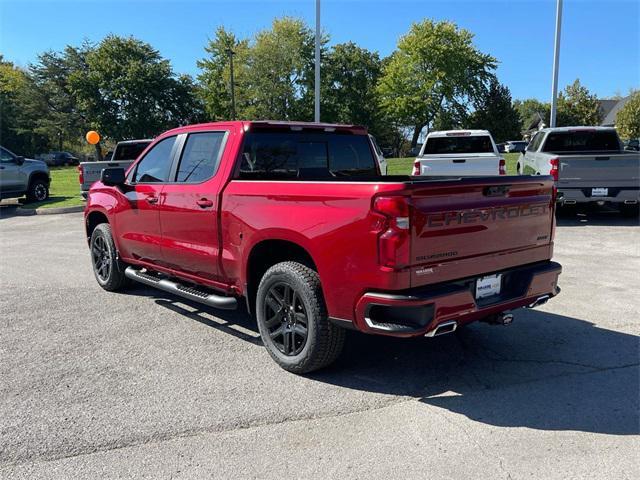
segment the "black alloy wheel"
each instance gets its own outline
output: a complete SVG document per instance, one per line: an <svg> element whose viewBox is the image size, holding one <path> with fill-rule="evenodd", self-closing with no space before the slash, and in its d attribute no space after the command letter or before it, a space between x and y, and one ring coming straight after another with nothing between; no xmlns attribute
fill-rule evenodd
<svg viewBox="0 0 640 480"><path fill-rule="evenodd" d="M285 355L290 356L298 355L303 349L308 337L308 319L306 310L300 296L290 285L281 282L275 284L268 290L264 304L264 311L265 325L274 344L279 351Z"/></svg>

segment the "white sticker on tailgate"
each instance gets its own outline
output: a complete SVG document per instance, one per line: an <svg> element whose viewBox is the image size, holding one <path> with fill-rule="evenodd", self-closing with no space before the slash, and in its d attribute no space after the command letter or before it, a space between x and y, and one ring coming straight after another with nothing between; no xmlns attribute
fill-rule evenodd
<svg viewBox="0 0 640 480"><path fill-rule="evenodd" d="M601 187L597 188L592 188L591 196L595 197L596 196L608 196L608 188L604 188Z"/></svg>
<svg viewBox="0 0 640 480"><path fill-rule="evenodd" d="M476 293L475 295L476 299L479 299L499 294L501 290L501 282L502 274L495 275L487 276L477 279L476 284Z"/></svg>

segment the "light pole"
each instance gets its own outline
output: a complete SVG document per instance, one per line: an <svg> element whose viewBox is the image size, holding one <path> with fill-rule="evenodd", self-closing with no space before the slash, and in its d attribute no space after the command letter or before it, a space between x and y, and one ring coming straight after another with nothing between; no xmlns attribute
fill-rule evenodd
<svg viewBox="0 0 640 480"><path fill-rule="evenodd" d="M231 119L234 120L236 119L235 95L234 77L233 58L235 53L231 48L227 49L227 54L229 55L230 65L230 82L231 104Z"/></svg>
<svg viewBox="0 0 640 480"><path fill-rule="evenodd" d="M552 86L552 98L550 118L550 127L556 127L557 109L558 72L561 33L562 13L562 4L563 0L557 0L555 36Z"/></svg>
<svg viewBox="0 0 640 480"><path fill-rule="evenodd" d="M321 36L320 27L320 0L316 0L316 21L315 44L315 97L314 120L316 123L320 122L320 34Z"/></svg>

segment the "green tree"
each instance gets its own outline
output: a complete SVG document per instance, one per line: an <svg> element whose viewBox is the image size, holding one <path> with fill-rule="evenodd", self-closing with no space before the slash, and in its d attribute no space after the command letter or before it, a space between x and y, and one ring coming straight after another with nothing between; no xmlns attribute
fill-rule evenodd
<svg viewBox="0 0 640 480"><path fill-rule="evenodd" d="M548 103L542 102L536 99L527 99L523 100L515 100L513 103L514 108L518 113L523 129L528 128L531 121L537 119L536 114L540 115L546 125L549 125L550 109L550 104Z"/></svg>
<svg viewBox="0 0 640 480"><path fill-rule="evenodd" d="M264 119L289 120L313 120L313 72L314 32L301 20L288 17L273 20L271 29L259 32L249 53L246 91L252 100L251 116ZM323 39L323 44L328 40Z"/></svg>
<svg viewBox="0 0 640 480"><path fill-rule="evenodd" d="M511 94L507 86L501 85L496 78L491 80L487 93L478 100L475 105L475 110L471 115L468 124L470 128L486 129L490 131L496 143L499 143L520 138L522 126L519 115L512 104Z"/></svg>
<svg viewBox="0 0 640 480"><path fill-rule="evenodd" d="M76 97L87 121L86 127L96 128L103 136L119 140L123 139L152 137L169 128L196 121L202 116L199 110L199 103L195 98L195 86L188 76L175 76L168 60L162 58L157 50L145 43L132 37L127 38L109 35L86 55L86 71L76 70L69 75L70 89Z"/></svg>
<svg viewBox="0 0 640 480"><path fill-rule="evenodd" d="M223 27L219 27L216 31L214 38L210 40L205 48L207 56L196 63L201 72L197 78L200 85L199 95L203 102L207 117L212 120L227 120L232 118L230 56L233 55L234 69L234 79L236 111L236 118L249 118L251 102L247 94L247 68L249 52L249 41L245 39L239 40L233 33L229 32Z"/></svg>
<svg viewBox="0 0 640 480"><path fill-rule="evenodd" d="M580 84L579 79L576 79L572 84L567 86L564 91L558 95L557 116L557 126L561 126L598 125L601 121L601 113L596 95L590 93L588 89Z"/></svg>
<svg viewBox="0 0 640 480"><path fill-rule="evenodd" d="M405 125L413 127L412 147L416 146L421 130L432 123L444 109L456 109L479 97L486 87L496 66L496 59L481 52L473 45L473 34L467 30L459 28L451 22L437 22L427 19L419 23L414 23L408 33L400 39L397 49L393 54L378 85L378 90L382 106L390 116Z"/></svg>
<svg viewBox="0 0 640 480"><path fill-rule="evenodd" d="M636 138L640 138L640 91L636 91L618 113L616 121L616 126L621 137L627 139Z"/></svg>
<svg viewBox="0 0 640 480"><path fill-rule="evenodd" d="M378 54L359 47L351 42L333 46L324 56L321 69L322 79L321 113L323 121L330 122L358 124L368 126L372 131L381 130L382 117L377 102L375 88L382 70L382 63Z"/></svg>

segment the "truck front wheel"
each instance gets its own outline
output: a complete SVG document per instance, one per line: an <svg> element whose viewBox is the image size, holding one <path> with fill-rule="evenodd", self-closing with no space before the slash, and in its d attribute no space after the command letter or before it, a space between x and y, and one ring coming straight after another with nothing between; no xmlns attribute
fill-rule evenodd
<svg viewBox="0 0 640 480"><path fill-rule="evenodd" d="M318 275L315 271L297 262L281 262L269 268L263 277L258 288L256 303L257 323L263 343L271 356L282 368L293 373L304 374L327 366L337 359L343 348L345 337L345 331L329 321Z"/></svg>
<svg viewBox="0 0 640 480"><path fill-rule="evenodd" d="M93 271L98 284L104 289L108 291L116 291L121 289L129 284L129 280L124 274L124 265L117 259L117 253L109 223L103 223L96 226L92 233L90 243L90 250L92 259Z"/></svg>

